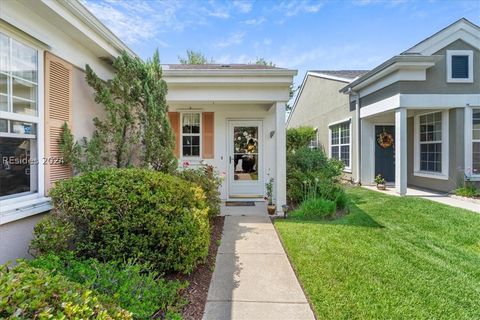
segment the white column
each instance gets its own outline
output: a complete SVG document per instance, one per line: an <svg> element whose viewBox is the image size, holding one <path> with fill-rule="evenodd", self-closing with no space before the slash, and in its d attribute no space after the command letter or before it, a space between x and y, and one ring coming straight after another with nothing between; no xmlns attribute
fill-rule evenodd
<svg viewBox="0 0 480 320"><path fill-rule="evenodd" d="M396 192L401 195L406 195L407 189L407 112L406 108L399 108L395 110L395 176Z"/></svg>
<svg viewBox="0 0 480 320"><path fill-rule="evenodd" d="M286 120L286 102L277 102L275 106L275 121L276 127L275 131L276 161L276 178L275 180L276 196L277 214L283 215L282 206L286 204Z"/></svg>

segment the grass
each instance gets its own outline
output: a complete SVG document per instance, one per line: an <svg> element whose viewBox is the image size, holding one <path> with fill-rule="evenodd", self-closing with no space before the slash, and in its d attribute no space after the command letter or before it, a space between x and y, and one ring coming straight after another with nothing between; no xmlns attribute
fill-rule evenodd
<svg viewBox="0 0 480 320"><path fill-rule="evenodd" d="M283 220L279 219L275 223L294 268L312 304L318 319L480 319L480 215L464 210L417 198L400 198L358 188L352 188L347 191L351 200L349 204L350 214L333 221L310 220L300 217Z"/></svg>

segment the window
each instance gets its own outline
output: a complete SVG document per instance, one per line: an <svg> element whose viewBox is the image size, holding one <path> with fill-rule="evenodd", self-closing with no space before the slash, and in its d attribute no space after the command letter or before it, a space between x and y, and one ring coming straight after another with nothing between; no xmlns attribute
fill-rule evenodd
<svg viewBox="0 0 480 320"><path fill-rule="evenodd" d="M473 51L469 50L447 50L447 82L473 82Z"/></svg>
<svg viewBox="0 0 480 320"><path fill-rule="evenodd" d="M200 157L201 135L201 128L200 113L182 113L182 157Z"/></svg>
<svg viewBox="0 0 480 320"><path fill-rule="evenodd" d="M0 32L0 199L25 193L37 191L38 166L34 159L38 159L37 146L38 100L38 51Z"/></svg>
<svg viewBox="0 0 480 320"><path fill-rule="evenodd" d="M429 114L420 116L419 120L420 124L420 171L433 172L442 173L442 113L439 112Z"/></svg>
<svg viewBox="0 0 480 320"><path fill-rule="evenodd" d="M472 149L472 174L476 175L480 175L480 109L473 109L472 126L472 144L473 142Z"/></svg>
<svg viewBox="0 0 480 320"><path fill-rule="evenodd" d="M350 170L350 147L351 149L350 140L351 142L350 133L350 128L351 122L347 121L342 123L330 126L330 157L340 160L345 164L345 170Z"/></svg>

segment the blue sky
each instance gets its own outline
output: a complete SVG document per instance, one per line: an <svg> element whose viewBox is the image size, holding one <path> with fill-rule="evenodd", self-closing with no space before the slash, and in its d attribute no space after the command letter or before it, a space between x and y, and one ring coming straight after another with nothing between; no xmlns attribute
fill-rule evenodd
<svg viewBox="0 0 480 320"><path fill-rule="evenodd" d="M200 51L218 63L243 63L254 62L258 56L273 62L278 66L299 69L299 74L295 81L299 85L306 70L321 69L371 69L392 56L405 50L463 16L475 23L480 25L480 0L426 0L420 1L400 0L384 1L380 0L294 1L245 0L237 1L129 0L83 0L85 5L142 58L150 57L158 47L162 63L177 63L179 55L184 56L186 48Z"/></svg>

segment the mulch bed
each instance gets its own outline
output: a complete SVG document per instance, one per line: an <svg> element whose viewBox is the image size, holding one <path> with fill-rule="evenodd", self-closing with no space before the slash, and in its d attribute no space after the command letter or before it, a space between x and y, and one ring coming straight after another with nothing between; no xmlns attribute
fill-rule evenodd
<svg viewBox="0 0 480 320"><path fill-rule="evenodd" d="M188 303L184 308L182 312L183 318L187 320L198 320L202 319L207 298L208 291L214 268L217 251L221 239L224 222L224 216L218 216L213 218L211 236L211 244L210 242L209 252L206 263L199 265L190 275L182 276L178 279L183 281L188 280L189 284L184 293L185 298L188 299Z"/></svg>

